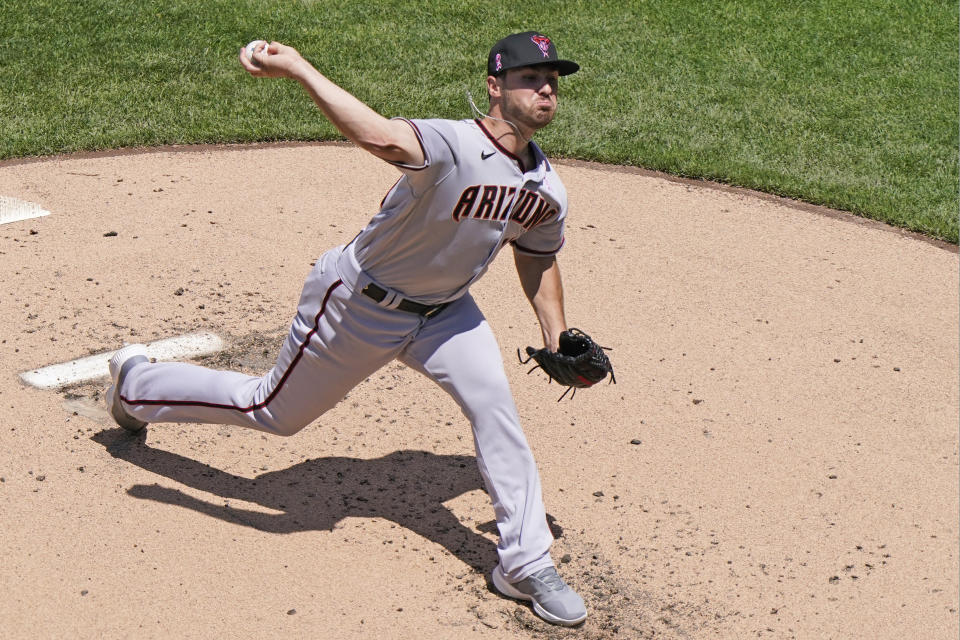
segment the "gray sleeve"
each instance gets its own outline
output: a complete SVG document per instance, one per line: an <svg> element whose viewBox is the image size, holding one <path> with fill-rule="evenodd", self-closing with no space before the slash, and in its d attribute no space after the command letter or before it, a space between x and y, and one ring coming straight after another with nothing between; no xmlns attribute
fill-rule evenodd
<svg viewBox="0 0 960 640"><path fill-rule="evenodd" d="M538 256L546 256L557 255L564 243L564 235L566 210L548 215L543 221L524 233L518 238L512 242L514 249L521 253Z"/></svg>
<svg viewBox="0 0 960 640"><path fill-rule="evenodd" d="M419 190L437 184L452 171L456 163L456 134L445 120L410 120L403 118L397 118L405 121L412 127L422 148L425 161L420 165L410 165L399 163L391 163L396 166L407 176L409 181Z"/></svg>

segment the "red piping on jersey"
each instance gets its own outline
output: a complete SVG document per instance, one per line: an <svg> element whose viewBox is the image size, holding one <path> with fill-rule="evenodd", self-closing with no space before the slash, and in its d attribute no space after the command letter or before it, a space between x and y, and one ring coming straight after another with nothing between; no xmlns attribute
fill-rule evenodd
<svg viewBox="0 0 960 640"><path fill-rule="evenodd" d="M314 320L313 326L306 336L297 353L274 389L264 401L247 407L242 407L197 401L157 400L129 399L121 395L121 401L131 405L146 405L153 406L157 405L172 406L198 406L217 409L233 410L238 412L247 413L265 408L278 394L303 356L304 351L312 336L317 333L320 319L325 311L327 303L334 290L342 284L342 280L337 280L326 292L320 309Z"/></svg>
<svg viewBox="0 0 960 640"><path fill-rule="evenodd" d="M429 159L422 139L422 135L416 124L411 120L403 118L398 118L411 126L415 133L424 158L424 166L418 167L413 167L400 163L390 162L394 165L410 171L421 171L429 167ZM382 208L386 200L392 191L399 183L403 176L401 176L385 194L380 203L380 208Z"/></svg>
<svg viewBox="0 0 960 640"><path fill-rule="evenodd" d="M396 118L408 124L413 128L424 158L424 165L419 167L412 167L405 164L392 162L390 163L411 171L420 171L429 167L429 160L427 152L423 143L422 135L416 124L411 120L404 118Z"/></svg>
<svg viewBox="0 0 960 640"><path fill-rule="evenodd" d="M497 139L492 135L479 119L474 118L474 121L485 135L494 145L498 150L514 160L522 171L526 171L522 159L501 145Z"/></svg>

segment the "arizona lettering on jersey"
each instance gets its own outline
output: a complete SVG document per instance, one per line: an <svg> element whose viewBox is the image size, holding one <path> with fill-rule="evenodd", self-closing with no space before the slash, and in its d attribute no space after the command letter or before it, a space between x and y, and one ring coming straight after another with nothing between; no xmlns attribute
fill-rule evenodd
<svg viewBox="0 0 960 640"><path fill-rule="evenodd" d="M522 160L503 147L479 120L429 120L409 120L424 151L424 162L418 166L397 165L403 175L385 196L376 215L349 246L360 268L376 282L418 302L430 304L452 301L462 295L486 270L502 248L511 244L516 252L544 257L556 254L563 245L567 198L564 185L539 147L531 141L532 166L525 166Z"/></svg>
<svg viewBox="0 0 960 640"><path fill-rule="evenodd" d="M517 223L525 230L529 230L538 224L549 220L558 215L559 211L535 191L522 189L514 199L518 188L504 185L472 185L463 191L452 213L452 218L458 222L467 218L500 221L508 219Z"/></svg>

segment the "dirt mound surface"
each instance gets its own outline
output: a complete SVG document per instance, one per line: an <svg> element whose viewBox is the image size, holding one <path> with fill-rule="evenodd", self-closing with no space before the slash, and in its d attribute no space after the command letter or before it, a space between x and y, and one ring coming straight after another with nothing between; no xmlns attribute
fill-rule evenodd
<svg viewBox="0 0 960 640"><path fill-rule="evenodd" d="M0 331L0 497L4 518L0 627L5 637L96 637L563 638L955 638L958 634L958 257L955 250L880 226L765 196L585 163L557 162L572 201L566 245L561 254L569 321L609 347L618 383L580 391L572 401L555 402L562 390L516 362L516 348L539 342L539 331L508 258L499 260L473 291L499 338L527 435L539 464L561 572L584 596L592 613L579 630L544 625L525 605L497 596L488 576L496 561L494 514L475 466L470 428L451 400L419 375L395 363L371 377L316 423L288 440L236 428L179 424L152 425L137 438L113 427L103 408L104 378L46 392L20 383L19 372L202 329L220 335L228 346L201 363L258 373L271 366L310 265L326 248L352 239L396 179L395 170L345 145L284 145L102 154L0 164L0 195L38 204L49 216L0 225L0 262L4 275Z"/></svg>

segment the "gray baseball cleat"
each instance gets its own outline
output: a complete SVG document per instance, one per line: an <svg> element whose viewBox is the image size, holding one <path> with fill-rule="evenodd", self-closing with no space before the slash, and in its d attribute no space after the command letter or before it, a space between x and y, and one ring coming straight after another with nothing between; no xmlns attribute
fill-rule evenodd
<svg viewBox="0 0 960 640"><path fill-rule="evenodd" d="M519 581L512 583L508 582L499 565L492 572L492 580L496 589L503 595L520 600L532 601L534 612L549 623L566 626L574 626L584 621L588 617L583 599L561 579L555 567L544 568Z"/></svg>
<svg viewBox="0 0 960 640"><path fill-rule="evenodd" d="M141 344L133 344L119 349L109 361L109 370L114 384L107 389L106 400L108 412L118 425L131 432L137 432L144 428L148 423L137 419L129 415L122 405L120 394L122 383L128 371L136 365L149 361L146 352L146 347Z"/></svg>

